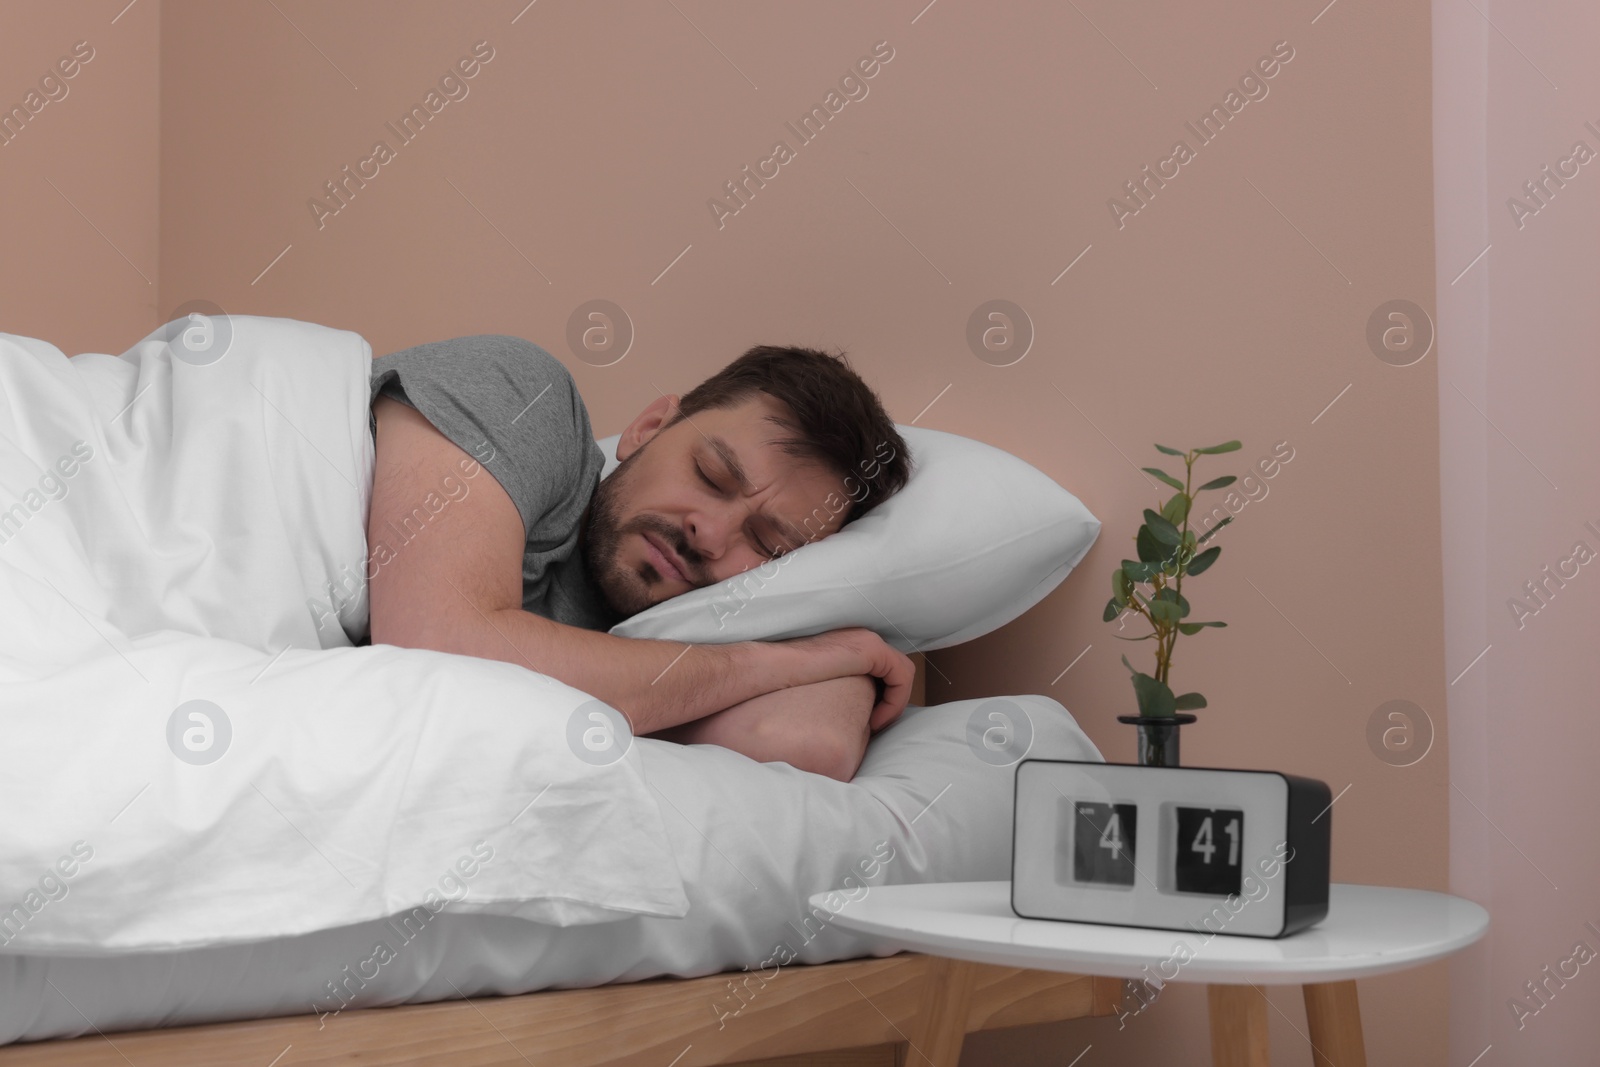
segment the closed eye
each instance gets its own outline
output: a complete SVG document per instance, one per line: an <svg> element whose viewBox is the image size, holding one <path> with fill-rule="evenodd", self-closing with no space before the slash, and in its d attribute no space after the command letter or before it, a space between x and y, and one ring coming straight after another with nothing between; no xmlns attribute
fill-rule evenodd
<svg viewBox="0 0 1600 1067"><path fill-rule="evenodd" d="M770 560L775 559L783 555L785 550L769 548L758 536L753 536L752 539L761 554ZM695 466L698 477L707 487L720 494L724 493L721 487L712 480L700 463L696 462Z"/></svg>

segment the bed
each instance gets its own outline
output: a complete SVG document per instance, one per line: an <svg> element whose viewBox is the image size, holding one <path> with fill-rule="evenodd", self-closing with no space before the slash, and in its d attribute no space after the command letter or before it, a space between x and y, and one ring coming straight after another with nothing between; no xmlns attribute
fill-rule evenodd
<svg viewBox="0 0 1600 1067"><path fill-rule="evenodd" d="M856 780L847 784L714 747L625 737L614 758L587 758L573 739L593 698L513 664L390 646L357 647L372 443L366 428L366 344L357 335L292 321L238 316L205 325L229 332L225 351L184 349L186 322L171 323L122 356L65 356L41 341L0 334L0 393L33 401L0 413L0 485L23 503L0 546L0 714L19 759L0 780L0 804L30 815L5 827L0 882L0 1063L598 1063L711 1064L829 1051L827 1063L954 1062L968 1030L1112 1012L1121 983L905 955L837 928L805 901L833 889L840 909L883 883L1000 879L1010 874L1012 774L1021 757L1100 758L1061 704L1029 694L914 707L874 738ZM1000 626L1054 587L1088 547L1059 550L1016 596L983 574L964 578L1000 597L1004 615L941 621L941 634L894 632L906 644L937 648ZM748 625L786 603L774 586L739 616ZM880 612L892 589L856 597Z"/></svg>
<svg viewBox="0 0 1600 1067"><path fill-rule="evenodd" d="M725 749L640 740L650 786L661 796L670 847L680 859L691 907L683 919L648 917L564 927L499 916L441 914L406 943L389 920L258 943L164 953L43 958L0 954L0 1040L83 1038L0 1048L0 1063L268 1063L349 1062L359 1050L360 1063L501 1062L632 1063L730 1063L773 1055L931 1040L931 1006L945 1019L965 1000L959 1032L1113 1011L1120 982L962 964L964 987L951 990L951 961L901 953L844 932L805 907L811 894L839 888L844 908L879 883L1003 878L1009 871L1012 770L981 761L967 747L968 724L983 705L1025 714L1034 728L1030 755L1099 758L1063 708L1044 697L1020 696L914 708L874 739L857 780L846 785L781 764L758 764ZM363 963L381 940L399 950L369 981ZM329 994L328 982L344 979L348 1002Z"/></svg>

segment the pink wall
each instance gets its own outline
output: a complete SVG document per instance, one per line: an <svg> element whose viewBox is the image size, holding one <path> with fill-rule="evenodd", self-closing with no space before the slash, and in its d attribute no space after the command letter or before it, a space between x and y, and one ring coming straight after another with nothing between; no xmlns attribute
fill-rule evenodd
<svg viewBox="0 0 1600 1067"><path fill-rule="evenodd" d="M1600 858L1591 817L1596 804L1594 755L1600 748L1592 664L1600 637L1600 583L1575 544L1600 553L1600 480L1594 462L1600 443L1593 412L1600 381L1596 352L1600 211L1600 163L1568 162L1578 141L1600 154L1600 78L1590 52L1600 33L1600 14L1590 5L1484 4L1484 17L1459 4L1435 3L1436 196L1447 671L1451 723L1451 886L1492 910L1491 936L1452 966L1451 1063L1492 1065L1594 1062L1600 963L1573 963L1577 944L1600 953ZM1536 178L1547 182L1536 200L1523 187ZM1545 583L1537 601L1526 593L1529 581ZM1538 999L1528 993L1529 981L1543 985Z"/></svg>
<svg viewBox="0 0 1600 1067"><path fill-rule="evenodd" d="M59 138L35 162L109 203L145 188L113 218L119 246L151 276L159 233L159 305L92 232L71 260L53 246L77 218L4 208L40 271L1 327L83 350L122 351L187 300L357 329L380 353L453 334L502 331L533 338L569 362L601 434L613 432L661 391L682 391L755 342L843 346L900 421L966 434L1014 451L1078 493L1105 523L1100 542L1064 588L999 634L932 658L929 699L1040 691L1062 700L1113 760L1131 758L1132 736L1113 719L1133 706L1120 644L1099 620L1109 576L1156 492L1134 468L1158 461L1152 441L1183 447L1242 438L1245 450L1199 469L1240 475L1283 441L1294 457L1235 501L1222 559L1193 594L1196 609L1231 626L1180 643L1175 676L1213 704L1184 740L1187 762L1278 768L1324 778L1338 791L1335 878L1444 889L1449 865L1446 684L1439 499L1439 362L1381 363L1365 339L1373 310L1395 298L1435 306L1428 5L1198 5L883 3L474 3L142 0L117 25L160 28L159 141L145 38L145 78L118 76L114 136ZM1125 1029L1100 1021L973 1037L965 1064L1060 1064L1092 1042L1092 1064L1191 1062L1206 1033L1203 992L1176 985ZM1447 966L1360 983L1372 1063L1446 1064ZM1373 711L1398 698L1426 709L1438 735L1429 757L1409 768L1383 762L1366 739ZM982 302L999 298L1026 310L1036 338L1021 362L997 367L968 349L966 323ZM121 1L47 16L7 9L35 51L2 69L31 71L117 14ZM606 367L566 346L568 318L596 297L624 307L636 334L627 358ZM786 131L880 41L893 53L811 144ZM481 40L494 54L409 144L387 131ZM1294 54L1208 145L1187 130L1281 41ZM1195 153L1136 215L1115 222L1107 202L1183 137ZM784 138L796 155L720 227L706 202ZM396 151L330 218L308 205L382 138ZM1292 990L1272 992L1276 1062L1307 1063L1304 1011Z"/></svg>
<svg viewBox="0 0 1600 1067"><path fill-rule="evenodd" d="M0 3L0 119L18 106L27 117L0 124L0 321L0 331L45 338L70 354L87 350L122 351L164 320L157 317L159 210L159 70L160 4L147 0L117 18L126 2L65 5L11 2Z"/></svg>

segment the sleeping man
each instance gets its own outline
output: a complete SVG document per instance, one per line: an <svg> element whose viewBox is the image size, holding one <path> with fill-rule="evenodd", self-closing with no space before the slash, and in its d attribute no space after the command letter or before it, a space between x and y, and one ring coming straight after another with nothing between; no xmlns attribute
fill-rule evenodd
<svg viewBox="0 0 1600 1067"><path fill-rule="evenodd" d="M899 716L911 694L913 664L870 630L848 629L785 641L698 645L611 636L606 631L622 619L694 588L717 584L835 531L903 487L910 473L905 445L877 397L841 359L803 348L756 347L682 397L663 394L624 429L616 451L621 465L602 481L603 454L594 439L586 409L565 366L543 349L513 336L479 335L420 345L373 360L371 386L375 463L367 541L394 540L393 533L424 525L370 579L370 643L434 649L518 663L590 694L622 712L636 735L726 746L762 762L781 761L847 782L856 774L871 734ZM447 477L476 467L495 475L434 516L420 502Z"/></svg>

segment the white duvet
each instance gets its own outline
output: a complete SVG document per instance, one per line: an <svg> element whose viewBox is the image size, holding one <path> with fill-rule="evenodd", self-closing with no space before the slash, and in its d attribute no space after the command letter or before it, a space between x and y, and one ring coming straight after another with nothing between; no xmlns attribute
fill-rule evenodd
<svg viewBox="0 0 1600 1067"><path fill-rule="evenodd" d="M356 334L293 320L233 315L210 323L232 333L221 359L196 358L172 323L121 355L65 355L44 341L0 333L0 953L86 956L224 945L306 934L423 909L520 917L554 925L590 924L634 916L682 917L689 905L661 813L641 775L637 744L610 762L588 695L514 664L391 646L353 647L366 622L366 517L374 452L368 421L370 347Z"/></svg>
<svg viewBox="0 0 1600 1067"><path fill-rule="evenodd" d="M113 958L0 955L0 1042L311 1013L324 1018L292 1055L312 1059L341 1023L344 1010L731 971L698 1009L707 1029L758 1026L743 1011L746 1002L783 993L795 965L898 952L894 944L848 931L836 920L883 884L1007 879L1011 870L1014 761L1029 757L1096 760L1099 754L1060 703L1032 695L977 699L912 709L872 739L857 778L845 784L780 763L760 764L725 748L640 739L636 746L684 877L690 908L683 919L638 915L615 922L563 927L448 909L423 927L390 919L252 944L121 955ZM813 893L837 892L826 911L808 906Z"/></svg>

